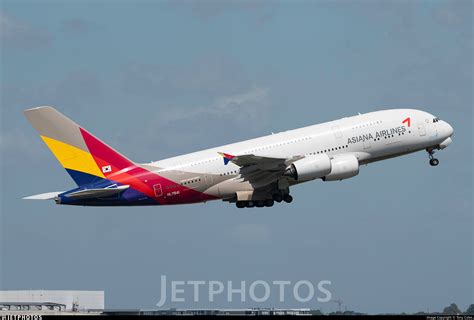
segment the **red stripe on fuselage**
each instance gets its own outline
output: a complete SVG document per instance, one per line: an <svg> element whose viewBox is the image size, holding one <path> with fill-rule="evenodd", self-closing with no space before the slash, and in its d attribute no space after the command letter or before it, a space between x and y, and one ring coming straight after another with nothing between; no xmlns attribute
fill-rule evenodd
<svg viewBox="0 0 474 320"><path fill-rule="evenodd" d="M170 204L191 203L217 199L216 197L185 187L180 184L138 166L81 128L81 133L92 156L100 169L106 166L111 166L110 172L102 172L107 179L116 182L127 185L155 200L161 204ZM155 186L160 185L162 194L155 195Z"/></svg>

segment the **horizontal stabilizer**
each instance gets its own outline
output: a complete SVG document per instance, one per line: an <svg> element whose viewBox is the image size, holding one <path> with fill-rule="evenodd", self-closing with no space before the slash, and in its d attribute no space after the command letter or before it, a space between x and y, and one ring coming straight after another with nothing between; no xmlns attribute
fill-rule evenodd
<svg viewBox="0 0 474 320"><path fill-rule="evenodd" d="M116 195L120 193L129 188L129 185L122 185L124 186L119 186L112 188L108 188L88 189L82 190L66 194L65 197L71 198L74 199L89 199L102 198L111 196Z"/></svg>
<svg viewBox="0 0 474 320"><path fill-rule="evenodd" d="M55 192L51 192L40 194L25 197L22 199L35 200L50 200L55 198L56 196L65 191L59 191Z"/></svg>

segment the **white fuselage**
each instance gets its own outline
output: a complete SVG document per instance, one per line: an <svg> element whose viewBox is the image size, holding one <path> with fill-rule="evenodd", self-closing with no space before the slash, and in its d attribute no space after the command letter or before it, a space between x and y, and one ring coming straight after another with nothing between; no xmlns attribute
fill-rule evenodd
<svg viewBox="0 0 474 320"><path fill-rule="evenodd" d="M452 135L453 131L452 127L444 121L439 120L427 112L411 109L394 109L367 113L319 124L282 132L261 137L162 160L147 164L148 168L157 168L153 171L165 176L168 171L174 181L179 180L177 173L186 171L185 179L195 181L195 189L218 198L230 198L238 191L253 191L255 186L242 179L239 173L241 168L231 162L225 164L219 152L235 155L244 155L251 154L264 157L279 158L309 157L326 153L331 159L342 154L352 154L357 158L360 164L364 164L430 148L435 148ZM298 182L289 180L290 185ZM189 179L189 174L196 176Z"/></svg>

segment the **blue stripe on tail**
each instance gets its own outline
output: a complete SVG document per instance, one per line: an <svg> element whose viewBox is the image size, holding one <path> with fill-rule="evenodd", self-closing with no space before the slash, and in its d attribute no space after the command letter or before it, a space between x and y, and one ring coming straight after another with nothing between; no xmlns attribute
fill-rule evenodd
<svg viewBox="0 0 474 320"><path fill-rule="evenodd" d="M105 179L86 173L70 169L65 169L79 187L86 184L95 183Z"/></svg>

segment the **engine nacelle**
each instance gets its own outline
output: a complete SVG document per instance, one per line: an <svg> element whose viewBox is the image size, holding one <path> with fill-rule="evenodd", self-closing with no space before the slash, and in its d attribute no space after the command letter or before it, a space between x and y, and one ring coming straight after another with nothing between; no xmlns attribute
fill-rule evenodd
<svg viewBox="0 0 474 320"><path fill-rule="evenodd" d="M296 161L289 166L286 170L284 175L289 176L293 178L298 181L310 180L323 177L331 172L331 161L326 153L319 155L315 155L306 157L302 159Z"/></svg>
<svg viewBox="0 0 474 320"><path fill-rule="evenodd" d="M330 173L324 177L323 176L323 181L332 181L341 180L353 177L359 174L359 163L357 158L353 155L347 154L349 155L341 155L334 157L331 161L331 166L332 168Z"/></svg>

